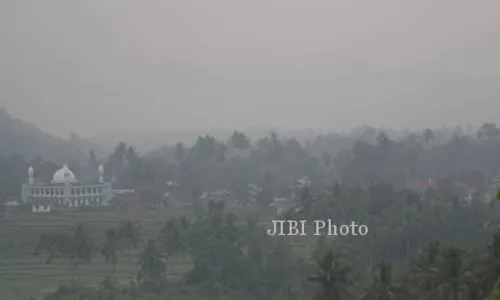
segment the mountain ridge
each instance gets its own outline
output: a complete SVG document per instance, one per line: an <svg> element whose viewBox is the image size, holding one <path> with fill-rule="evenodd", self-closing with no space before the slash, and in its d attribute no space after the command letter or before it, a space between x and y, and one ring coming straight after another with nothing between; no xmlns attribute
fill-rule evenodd
<svg viewBox="0 0 500 300"><path fill-rule="evenodd" d="M15 155L21 155L28 160L40 155L43 159L62 164L75 159L79 160L86 158L89 151L94 151L97 156L104 156L107 152L106 148L100 144L95 142L82 139L75 134L73 134L67 139L60 138L42 130L34 124L13 116L6 111L5 108L0 107L0 157L5 157Z"/></svg>

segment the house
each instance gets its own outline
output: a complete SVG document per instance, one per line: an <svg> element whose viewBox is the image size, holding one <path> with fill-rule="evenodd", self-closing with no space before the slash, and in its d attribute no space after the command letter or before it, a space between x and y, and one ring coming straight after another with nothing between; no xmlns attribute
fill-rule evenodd
<svg viewBox="0 0 500 300"><path fill-rule="evenodd" d="M297 200L285 197L283 198L274 198L273 202L269 205L272 207L276 209L276 215L279 216L283 215L284 213L293 208L298 206L299 202Z"/></svg>
<svg viewBox="0 0 500 300"><path fill-rule="evenodd" d="M114 189L114 195L109 205L115 209L122 210L130 210L128 209L134 210L138 208L143 208L140 202L140 196L136 193L134 189Z"/></svg>
<svg viewBox="0 0 500 300"><path fill-rule="evenodd" d="M167 186L164 184L154 183L143 183L135 186L135 190L138 195L139 199L143 204L145 208L154 209L163 208L167 206L167 198L165 198L165 193L167 190Z"/></svg>
<svg viewBox="0 0 500 300"><path fill-rule="evenodd" d="M452 186L453 190L459 194L464 202L469 203L473 200L474 196L478 193L478 191L477 187L470 186L464 183L460 182L455 182Z"/></svg>
<svg viewBox="0 0 500 300"><path fill-rule="evenodd" d="M261 188L257 185L253 184L249 184L251 185L248 185L248 193L250 202L255 202L258 197L258 195L262 192L262 188Z"/></svg>
<svg viewBox="0 0 500 300"><path fill-rule="evenodd" d="M491 184L496 188L500 188L500 175L496 175L498 176L494 176L491 180Z"/></svg>
<svg viewBox="0 0 500 300"><path fill-rule="evenodd" d="M169 181L165 183L166 189L164 193L164 197L169 205L177 206L181 206L185 205L184 200L183 202L182 192L178 183L174 181Z"/></svg>
<svg viewBox="0 0 500 300"><path fill-rule="evenodd" d="M417 180L409 181L406 186L407 188L420 192L424 192L428 190L436 190L438 189L438 185L436 181L431 178L430 178L426 181L421 181Z"/></svg>
<svg viewBox="0 0 500 300"><path fill-rule="evenodd" d="M302 177L296 180L296 184L297 188L301 189L307 187L309 187L312 183L312 181L307 177Z"/></svg>
<svg viewBox="0 0 500 300"><path fill-rule="evenodd" d="M209 201L223 201L230 200L231 196L231 191L227 189L218 189L220 190L215 190L210 192L206 192L204 193L200 196L200 200Z"/></svg>

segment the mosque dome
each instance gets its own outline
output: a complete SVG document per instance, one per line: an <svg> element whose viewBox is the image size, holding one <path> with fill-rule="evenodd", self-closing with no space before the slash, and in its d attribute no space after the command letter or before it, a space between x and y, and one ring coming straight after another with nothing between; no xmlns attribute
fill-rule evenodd
<svg viewBox="0 0 500 300"><path fill-rule="evenodd" d="M53 176L52 183L73 183L77 182L76 178L73 172L69 169L67 165L64 165L63 167L55 172Z"/></svg>

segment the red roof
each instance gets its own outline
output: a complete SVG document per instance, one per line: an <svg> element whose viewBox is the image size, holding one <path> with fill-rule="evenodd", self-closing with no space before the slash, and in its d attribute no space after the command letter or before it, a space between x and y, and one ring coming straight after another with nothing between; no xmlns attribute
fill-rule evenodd
<svg viewBox="0 0 500 300"><path fill-rule="evenodd" d="M422 190L433 189L437 189L437 184L434 180L430 179L426 181L417 181L419 180L410 181L407 183L407 187L413 189Z"/></svg>

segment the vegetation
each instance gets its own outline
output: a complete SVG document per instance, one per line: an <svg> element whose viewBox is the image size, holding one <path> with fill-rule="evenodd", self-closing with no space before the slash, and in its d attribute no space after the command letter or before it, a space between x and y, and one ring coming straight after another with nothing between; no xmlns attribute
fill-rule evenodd
<svg viewBox="0 0 500 300"><path fill-rule="evenodd" d="M132 146L121 142L105 160L89 152L87 162L72 166L76 173L89 171L104 163L106 180L116 179L116 186L136 189L144 201L156 203L162 199L166 182L178 183L177 201L190 206L183 210L171 200L165 209L81 212L55 212L42 216L19 212L7 213L0 219L0 282L21 282L19 272L33 273L40 282L23 295L42 295L49 299L284 299L441 300L481 300L498 299L500 272L500 224L497 187L490 180L499 172L500 142L495 125L485 124L478 131L466 134L459 130L426 130L420 133L393 134L369 128L346 135L319 136L304 144L293 138L281 138L275 133L252 142L243 132L235 132L224 142L207 135L200 138L190 147L180 143L143 156ZM271 205L277 198L295 199L278 218L289 220L308 220L305 236L269 236L266 231L277 216ZM21 156L4 159L0 188L5 198L14 198L29 165ZM313 220L331 219L335 224L366 224L370 230L366 236L316 236ZM227 188L230 196L208 197L206 192ZM50 177L51 169L37 166L38 176ZM43 274L61 274L49 284ZM28 262L43 260L48 264L37 268Z"/></svg>

